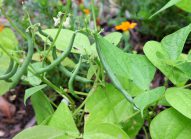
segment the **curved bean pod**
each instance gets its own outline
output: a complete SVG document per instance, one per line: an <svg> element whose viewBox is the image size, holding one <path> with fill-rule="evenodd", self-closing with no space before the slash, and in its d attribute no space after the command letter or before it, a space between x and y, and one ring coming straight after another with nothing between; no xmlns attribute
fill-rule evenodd
<svg viewBox="0 0 191 139"><path fill-rule="evenodd" d="M96 34L94 34L95 41L96 43L96 47L98 54L99 57L101 62L103 65L107 73L112 81L112 82L114 85L124 96L130 103L134 104L133 99L129 94L122 86L118 79L117 79L115 75L112 71L109 65L108 65L104 56L102 53L101 49L99 45L100 45L100 42L102 38Z"/></svg>
<svg viewBox="0 0 191 139"><path fill-rule="evenodd" d="M72 76L72 72L71 72L66 68L64 66L60 65L59 68L59 69L65 76L70 77ZM93 81L86 78L82 77L78 75L76 75L74 79L77 81L84 83L89 83L93 82Z"/></svg>
<svg viewBox="0 0 191 139"><path fill-rule="evenodd" d="M9 80L16 72L18 68L19 64L17 63L16 63L9 73L5 74L0 77L0 80Z"/></svg>
<svg viewBox="0 0 191 139"><path fill-rule="evenodd" d="M39 69L36 73L36 74L40 74L48 71L52 69L59 64L60 64L60 62L66 58L69 54L71 50L76 36L76 31L73 35L71 40L69 46L65 52L64 52L57 58L49 65L43 68Z"/></svg>
<svg viewBox="0 0 191 139"><path fill-rule="evenodd" d="M72 71L71 73L68 69L61 65L59 65L59 69L65 76L70 77L72 76ZM92 81L93 80L89 80L85 78L78 75L76 75L75 78L75 80L80 82L87 83L91 83ZM41 27L39 27L39 33L44 36L48 38L50 42L53 42L53 38L46 33L42 31ZM54 60L57 59L56 49L54 46L52 50L52 55Z"/></svg>
<svg viewBox="0 0 191 139"><path fill-rule="evenodd" d="M70 92L75 98L79 98L75 93L73 88L73 84L75 77L79 71L80 67L82 63L82 56L80 56L80 58L75 70L74 71L71 76L68 83L68 87Z"/></svg>
<svg viewBox="0 0 191 139"><path fill-rule="evenodd" d="M29 64L31 63L29 62L31 62L34 51L34 44L30 36L28 35L27 34L28 46L28 50L27 55L23 63L20 68L16 74L13 82L11 86L10 85L10 89L14 88L18 83L24 73L24 71L25 73L27 69Z"/></svg>
<svg viewBox="0 0 191 139"><path fill-rule="evenodd" d="M6 71L3 75L0 76L0 80L6 80L7 79L6 76L9 72L10 73L13 68L14 62L14 60L12 59L10 59L10 62L8 67Z"/></svg>

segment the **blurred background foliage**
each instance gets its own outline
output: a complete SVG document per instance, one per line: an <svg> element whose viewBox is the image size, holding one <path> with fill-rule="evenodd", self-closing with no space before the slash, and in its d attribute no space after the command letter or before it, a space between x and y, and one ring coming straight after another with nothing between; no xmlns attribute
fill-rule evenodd
<svg viewBox="0 0 191 139"><path fill-rule="evenodd" d="M96 2L98 7L97 14L100 24L107 23L107 26L113 27L119 24L123 21L129 20L130 21L135 21L139 23L137 31L142 35L146 35L152 38L160 40L164 36L184 26L185 26L191 22L191 14L184 11L174 6L155 16L151 19L149 19L150 16L166 4L170 0L162 0L164 1L158 0L97 0ZM4 0L4 6L9 16L15 21L16 21L21 28L25 29L30 25L27 21L27 15L25 11L27 11L31 18L34 23L39 23L39 22L43 25L48 28L53 27L54 24L53 17L55 17L59 11L64 11L65 7L65 0L19 0L15 1L9 0ZM73 8L72 12L74 19L78 13L84 8L89 8L90 0L73 0ZM85 18L82 18L77 20L79 21Z"/></svg>

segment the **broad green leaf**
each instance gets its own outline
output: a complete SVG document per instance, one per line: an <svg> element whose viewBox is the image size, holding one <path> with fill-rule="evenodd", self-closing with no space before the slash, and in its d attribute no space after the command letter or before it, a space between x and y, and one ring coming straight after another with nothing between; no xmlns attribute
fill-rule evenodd
<svg viewBox="0 0 191 139"><path fill-rule="evenodd" d="M27 99L34 94L38 92L47 86L48 85L44 84L42 85L41 85L29 88L30 89L25 90L24 101L25 105L27 100Z"/></svg>
<svg viewBox="0 0 191 139"><path fill-rule="evenodd" d="M173 84L178 85L182 85L186 83L188 79L187 75L178 69L165 63L163 60L164 59L168 59L168 58L165 53L163 49L162 48L160 43L155 41L150 41L146 43L143 50L144 50L144 52L147 57L151 62L151 63L159 69Z"/></svg>
<svg viewBox="0 0 191 139"><path fill-rule="evenodd" d="M48 126L44 126L40 125L39 126L35 126L30 128L28 128L25 130L24 130L15 136L13 139L73 139L73 138L68 136L64 131L54 128Z"/></svg>
<svg viewBox="0 0 191 139"><path fill-rule="evenodd" d="M90 43L88 37L84 35L81 33L77 33L73 46L72 52L77 53L85 54L86 52L86 48L87 50L89 46L90 48ZM74 32L70 30L64 29L62 29L59 35L55 44L57 49L63 51L65 51L66 50L70 43L70 41ZM49 35L54 39L57 33L58 29L47 29L43 31L45 32ZM41 35L40 35L45 42L47 41L47 38ZM48 42L50 43L49 40Z"/></svg>
<svg viewBox="0 0 191 139"><path fill-rule="evenodd" d="M76 64L69 58L67 57L60 63L64 66L65 66L69 67L74 68ZM46 54L47 51L41 51L41 53L36 52L36 53L33 54L33 58L31 58L35 61L41 62L42 60L42 56ZM50 51L49 56L47 56L47 58L51 63L53 60L53 58L51 53ZM59 52L57 52L58 57L60 55L62 54Z"/></svg>
<svg viewBox="0 0 191 139"><path fill-rule="evenodd" d="M175 110L176 109L171 108L166 110L165 110L156 116L152 121L150 127L150 132L152 139L190 139L191 135L191 119L189 119L184 116Z"/></svg>
<svg viewBox="0 0 191 139"><path fill-rule="evenodd" d="M117 46L121 40L122 36L122 34L118 32L113 32L103 37L105 38L105 39L114 45Z"/></svg>
<svg viewBox="0 0 191 139"><path fill-rule="evenodd" d="M183 10L188 11L186 12L191 12L191 6L190 8L191 2L190 0L170 0L168 3L155 13L149 18L151 18L156 15L165 10L175 5Z"/></svg>
<svg viewBox="0 0 191 139"><path fill-rule="evenodd" d="M31 84L33 86L40 85L41 81L42 83L41 79L40 79L36 76L29 70L27 72L27 76L25 80L29 82L29 84ZM29 69L33 70L38 71L38 69L42 67L42 62L35 62L37 63L32 63L30 68L29 66Z"/></svg>
<svg viewBox="0 0 191 139"><path fill-rule="evenodd" d="M191 90L187 89L179 88L170 88L166 91L165 95L166 99L170 105L182 114L187 117L191 119L191 110L190 112L191 106Z"/></svg>
<svg viewBox="0 0 191 139"><path fill-rule="evenodd" d="M87 79L91 79L93 76L94 75L95 75L98 68L98 66L96 65L91 64L89 70L88 68Z"/></svg>
<svg viewBox="0 0 191 139"><path fill-rule="evenodd" d="M191 66L191 62L185 61L183 61L181 62L175 66L177 68L187 75L189 78L190 80L191 78L191 71L190 73Z"/></svg>
<svg viewBox="0 0 191 139"><path fill-rule="evenodd" d="M191 31L191 24L189 24L189 25L183 28L182 28L179 30L163 38L161 42L161 45L164 50L168 55L171 60L175 60L179 57L182 52L184 45L188 36Z"/></svg>
<svg viewBox="0 0 191 139"><path fill-rule="evenodd" d="M118 45L122 37L122 34L118 32L113 32L103 37L107 40L107 41L116 46ZM92 57L98 57L97 50L96 49L96 45L94 42L90 47L89 51L91 52L89 52Z"/></svg>
<svg viewBox="0 0 191 139"><path fill-rule="evenodd" d="M3 31L0 32L0 46L1 44L4 48L12 50L15 50L16 46L17 48L18 43L17 39L13 31L9 28L4 28ZM1 48L0 50L1 52Z"/></svg>
<svg viewBox="0 0 191 139"><path fill-rule="evenodd" d="M146 57L142 55L125 53L120 49L108 42L107 40L100 36L99 35L96 39L97 44L97 48L101 50L99 55L102 59L102 63L104 63L104 67L106 71L110 77L113 82L119 82L122 87L129 93L133 96L135 96L146 90L148 90L151 82L154 76L155 71L155 67L150 63Z"/></svg>
<svg viewBox="0 0 191 139"><path fill-rule="evenodd" d="M167 9L181 1L182 0L170 0L167 4L155 13L149 18L152 18L154 16Z"/></svg>
<svg viewBox="0 0 191 139"><path fill-rule="evenodd" d="M6 71L9 65L10 60L8 56L0 51L0 75L4 74ZM7 81L0 80L0 95L2 95L6 93L8 90L9 92L9 86L10 88L11 84L10 82L5 82Z"/></svg>
<svg viewBox="0 0 191 139"><path fill-rule="evenodd" d="M48 97L43 93L45 92L39 91L38 92L32 95L31 98L32 105L35 112L35 116L38 124L40 124L54 113L54 111L50 103Z"/></svg>
<svg viewBox="0 0 191 139"><path fill-rule="evenodd" d="M123 130L127 133L130 138L135 138L138 134L140 130L144 123L144 121L141 116L140 114L136 114L136 115L133 113L130 117L127 121L124 121L120 123L120 128L121 126ZM131 116L133 115L135 116L132 117Z"/></svg>
<svg viewBox="0 0 191 139"><path fill-rule="evenodd" d="M79 135L79 132L75 124L74 120L72 116L72 114L67 105L63 102L61 102L57 109L50 120L48 124L49 126L57 128L66 132L69 134L75 135Z"/></svg>
<svg viewBox="0 0 191 139"><path fill-rule="evenodd" d="M158 88L151 90L145 92L135 97L134 101L136 105L141 111L142 116L143 116L143 112L145 108L146 108L150 105L154 103L155 103L161 99L164 94L165 90L165 87L158 87Z"/></svg>
<svg viewBox="0 0 191 139"><path fill-rule="evenodd" d="M5 82L7 81L0 80L0 96L3 95L8 91L9 91L9 89L11 85L11 83L9 82Z"/></svg>
<svg viewBox="0 0 191 139"><path fill-rule="evenodd" d="M123 128L124 125L125 131L128 133L130 131L137 133L140 129L143 123L143 121L140 117L136 119L132 119L137 121L137 124L134 125L134 130L132 131L130 127L129 129L125 126L133 120L128 118L135 113L135 111L133 107L119 92L114 86L110 84L106 84L105 87L103 87L99 86L92 95L88 96L88 99L85 106L85 111L89 113L90 114L86 116L85 121L85 133L94 128L95 125L99 123L109 123L116 124ZM137 134L132 134L133 137Z"/></svg>
<svg viewBox="0 0 191 139"><path fill-rule="evenodd" d="M128 135L121 129L117 126L113 124L105 123L101 123L103 124L97 124L93 129L89 131L84 133L83 139L130 139Z"/></svg>
<svg viewBox="0 0 191 139"><path fill-rule="evenodd" d="M177 7L181 8L181 9L191 13L191 8L190 4L191 6L191 1L189 0L181 0L178 4L177 2Z"/></svg>

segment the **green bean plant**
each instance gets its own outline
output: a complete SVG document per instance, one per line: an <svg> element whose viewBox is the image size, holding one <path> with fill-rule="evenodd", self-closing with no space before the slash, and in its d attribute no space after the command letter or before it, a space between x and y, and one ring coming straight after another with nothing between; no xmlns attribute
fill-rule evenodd
<svg viewBox="0 0 191 139"><path fill-rule="evenodd" d="M26 51L21 47L12 30L7 27L1 29L0 34L0 61L1 67L0 86L0 91L1 95L7 91L15 88L20 83L29 87L25 91L24 102L27 106L29 98L34 110L37 123L37 125L33 127L26 129L16 135L13 139L75 139L79 138L88 139L125 139L136 138L140 132L144 132L145 138L160 139L190 139L191 135L191 113L189 109L191 108L191 93L189 81L191 78L191 51L187 54L183 53L183 49L187 38L191 31L191 24L171 34L164 37L160 42L154 41L148 41L143 48L144 54L128 53L119 48L118 45L123 35L117 31L104 36L102 34L104 30L98 30L96 23L95 5L93 0L91 2L91 15L86 15L88 19L92 18L94 23L94 29L87 26L88 22L87 20L83 27L75 26L73 30L67 29L66 25L70 25L69 20L71 16L71 0L67 0L66 9L63 13L59 13L57 21L59 26L54 28L42 29L42 25L38 24L33 24L28 18L30 25L25 32L21 31L14 22L8 19L12 27L22 36L26 46ZM170 88L166 83L153 89L151 85L157 69L162 72L167 79L174 85ZM162 111L160 107L166 109Z"/></svg>

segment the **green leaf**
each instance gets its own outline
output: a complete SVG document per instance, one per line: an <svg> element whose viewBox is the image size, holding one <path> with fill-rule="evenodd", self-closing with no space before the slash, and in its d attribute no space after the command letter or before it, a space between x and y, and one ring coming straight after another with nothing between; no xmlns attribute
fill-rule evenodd
<svg viewBox="0 0 191 139"><path fill-rule="evenodd" d="M90 43L88 37L84 35L81 33L77 33L73 46L72 52L76 53L85 54L86 54L86 48L87 50L90 46ZM55 44L57 49L60 50L65 51L69 45L70 43L70 41L74 32L70 30L64 29L62 29L59 35ZM47 29L43 31L45 32L49 35L54 39L57 33L58 29ZM38 35L42 37L42 38L46 43L47 39L47 38L43 36L38 34ZM49 41L48 41L49 43L51 42Z"/></svg>
<svg viewBox="0 0 191 139"><path fill-rule="evenodd" d="M149 18L151 18L156 15L160 13L161 12L162 12L167 9L173 6L174 5L175 5L183 10L188 11L186 12L191 12L191 6L190 8L191 1L189 0L170 0L168 3L155 13Z"/></svg>
<svg viewBox="0 0 191 139"><path fill-rule="evenodd" d="M155 103L161 99L164 94L165 90L165 87L158 87L158 88L151 90L148 91L139 95L136 97L135 97L134 101L136 105L141 110L141 114L143 117L143 112L145 108L146 108L152 104Z"/></svg>
<svg viewBox="0 0 191 139"><path fill-rule="evenodd" d="M190 73L191 66L191 62L184 61L180 64L177 64L176 67L177 68L187 75L190 80L191 78L191 71Z"/></svg>
<svg viewBox="0 0 191 139"><path fill-rule="evenodd" d="M65 66L69 67L74 68L76 64L69 58L67 57L60 63L64 66ZM41 51L41 53L37 52L33 54L33 58L31 58L35 61L41 62L42 60L42 56L46 54L47 51ZM52 56L51 51L47 57L47 59L51 62L54 60ZM60 55L62 54L59 52L57 52L58 57ZM34 67L36 67L35 64Z"/></svg>
<svg viewBox="0 0 191 139"><path fill-rule="evenodd" d="M1 44L4 48L8 49L15 50L16 46L17 48L18 43L17 39L13 31L9 28L4 28L3 31L0 32L0 46ZM1 52L1 48L0 50Z"/></svg>
<svg viewBox="0 0 191 139"><path fill-rule="evenodd" d="M133 114L134 116L128 119L127 121L123 121L120 125L124 131L128 134L129 137L133 139L134 137L135 139L138 134L140 130L144 123L144 121L140 114L135 115Z"/></svg>
<svg viewBox="0 0 191 139"><path fill-rule="evenodd" d="M7 69L9 65L10 60L8 56L0 51L0 75L1 75L6 72ZM1 80L0 81L0 95L4 95L8 90L9 92L9 89L12 83Z"/></svg>
<svg viewBox="0 0 191 139"><path fill-rule="evenodd" d="M5 82L7 81L0 80L0 96L3 95L8 91L9 91L9 89L11 85L11 83L9 82Z"/></svg>
<svg viewBox="0 0 191 139"><path fill-rule="evenodd" d="M27 76L25 80L29 82L32 86L40 85L41 81L42 83L41 79L40 79L36 76L29 70L27 72ZM31 65L32 66L28 68L32 70L34 69L35 71L39 71L37 70L42 67L42 62L34 62L36 63L32 63Z"/></svg>
<svg viewBox="0 0 191 139"><path fill-rule="evenodd" d="M176 6L182 9L183 10L184 10L191 13L191 8L190 4L191 6L191 1L189 0L182 0L178 3L177 4Z"/></svg>
<svg viewBox="0 0 191 139"><path fill-rule="evenodd" d="M185 116L191 119L191 110L190 112L191 104L191 90L180 88L170 88L166 91L165 96L165 97L169 104L178 111Z"/></svg>
<svg viewBox="0 0 191 139"><path fill-rule="evenodd" d="M97 124L97 126L93 127L95 128L89 131L84 133L83 139L130 139L126 133L121 129L117 126L112 124L107 123L103 123L101 124Z"/></svg>
<svg viewBox="0 0 191 139"><path fill-rule="evenodd" d="M24 130L15 136L13 139L74 139L68 136L67 135L64 131L54 128L48 126L44 126L40 125L41 126L35 126L31 128L29 128L25 130Z"/></svg>
<svg viewBox="0 0 191 139"><path fill-rule="evenodd" d="M69 134L75 135L79 135L79 132L76 126L73 118L71 112L68 107L65 103L66 102L61 102L57 109L50 120L48 124L49 126L57 128L66 132Z"/></svg>
<svg viewBox="0 0 191 139"><path fill-rule="evenodd" d="M103 37L107 40L107 41L116 46L118 45L122 37L122 34L118 32L113 32ZM95 57L99 57L98 56L96 48L96 44L94 42L90 47L90 52L91 56Z"/></svg>
<svg viewBox="0 0 191 139"><path fill-rule="evenodd" d="M134 119L129 119L135 112L134 108L133 107L119 92L114 86L110 84L106 84L104 88L100 86L91 94L93 95L88 96L88 99L85 106L85 111L89 113L89 114L85 119L85 132L87 132L92 129L97 125L95 124L104 123L109 123L116 124L125 129L126 132L129 133L129 131L134 132L131 136L135 136L136 134L140 129L143 123L143 121L141 117ZM128 129L127 124L128 124L132 122L131 120L136 120L137 122L138 123L134 125L134 127L132 131L130 127Z"/></svg>
<svg viewBox="0 0 191 139"><path fill-rule="evenodd" d="M89 70L88 68L87 79L91 80L90 79L94 76L92 75L95 75L98 68L100 68L96 65L91 64Z"/></svg>
<svg viewBox="0 0 191 139"><path fill-rule="evenodd" d="M98 48L100 52L99 56L103 64L105 69L113 82L118 82L127 92L133 96L135 96L143 92L144 91L149 89L150 83L152 80L154 76L155 72L155 67L149 62L145 56L141 55L125 53L120 49L108 42L107 40L100 36L96 37L97 47Z"/></svg>
<svg viewBox="0 0 191 139"><path fill-rule="evenodd" d="M167 9L181 1L182 0L170 0L167 4L155 13L149 18L152 18L154 16Z"/></svg>
<svg viewBox="0 0 191 139"><path fill-rule="evenodd" d="M152 139L190 139L191 135L191 120L185 117L174 109L172 108L165 110L156 116L152 121L150 127L150 131Z"/></svg>
<svg viewBox="0 0 191 139"><path fill-rule="evenodd" d="M47 86L48 85L44 84L42 85L41 85L29 88L30 89L25 90L24 100L24 104L26 104L26 101L29 97L38 92Z"/></svg>
<svg viewBox="0 0 191 139"><path fill-rule="evenodd" d="M167 52L168 55L171 60L175 60L179 57L182 52L185 42L188 36L191 31L191 24L189 24L189 25L183 28L182 28L179 30L163 38L161 42L161 45L165 52Z"/></svg>
<svg viewBox="0 0 191 139"><path fill-rule="evenodd" d="M39 91L38 92L32 95L31 98L32 105L35 112L35 116L38 124L40 124L54 113L54 111L50 103L48 98L47 97L44 93L45 92Z"/></svg>
<svg viewBox="0 0 191 139"><path fill-rule="evenodd" d="M155 41L150 41L146 43L143 49L145 54L149 60L150 60L152 64L158 68L171 82L176 85L183 85L187 82L188 78L188 76L184 73L175 67L172 66L165 63L163 59L168 59L168 56L167 56L162 48L160 43Z"/></svg>

